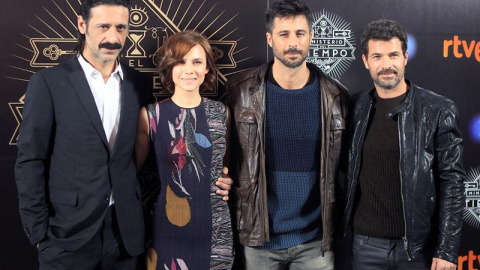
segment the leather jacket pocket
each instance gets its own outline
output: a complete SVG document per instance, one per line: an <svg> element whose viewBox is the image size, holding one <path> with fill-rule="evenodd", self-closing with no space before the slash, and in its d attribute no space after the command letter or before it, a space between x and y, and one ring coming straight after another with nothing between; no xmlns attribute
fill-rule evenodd
<svg viewBox="0 0 480 270"><path fill-rule="evenodd" d="M330 156L335 162L337 158L338 159L340 152L342 144L342 136L343 132L345 129L345 121L341 115L333 115L331 122L331 126L330 129L331 133L330 150Z"/></svg>
<svg viewBox="0 0 480 270"><path fill-rule="evenodd" d="M339 162L342 144L342 139L345 128L345 122L344 118L340 115L333 115L331 121L330 132L330 138L329 161L329 165L332 175L329 177L327 177L327 181L328 186L326 190L328 199L330 203L334 203L336 201L335 190L335 180L337 177L338 166Z"/></svg>
<svg viewBox="0 0 480 270"><path fill-rule="evenodd" d="M345 122L342 116L340 115L333 115L331 123L331 131L344 130L345 128Z"/></svg>
<svg viewBox="0 0 480 270"><path fill-rule="evenodd" d="M254 195L252 191L252 186L247 186L249 187L235 188L236 196L237 228L238 231L245 232L247 233L253 230L253 210L254 204L253 199Z"/></svg>
<svg viewBox="0 0 480 270"><path fill-rule="evenodd" d="M241 145L251 147L254 145L257 135L258 125L254 111L250 110L245 110L240 112L239 116L237 118L237 127L239 140Z"/></svg>

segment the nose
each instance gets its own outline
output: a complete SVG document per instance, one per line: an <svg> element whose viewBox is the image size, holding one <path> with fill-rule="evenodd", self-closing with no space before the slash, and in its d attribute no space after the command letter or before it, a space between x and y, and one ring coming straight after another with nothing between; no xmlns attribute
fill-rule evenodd
<svg viewBox="0 0 480 270"><path fill-rule="evenodd" d="M297 48L298 42L297 43L297 38L294 36L290 36L288 39L287 43L289 48Z"/></svg>
<svg viewBox="0 0 480 270"><path fill-rule="evenodd" d="M390 58L388 57L383 57L381 65L382 69L386 70L387 69L391 69L392 67L392 62Z"/></svg>
<svg viewBox="0 0 480 270"><path fill-rule="evenodd" d="M106 40L111 43L120 43L120 34L117 30L116 27L112 26L113 27L110 27L106 34Z"/></svg>
<svg viewBox="0 0 480 270"><path fill-rule="evenodd" d="M187 75L192 75L194 73L193 70L193 65L191 63L187 63L183 66L184 68L184 74Z"/></svg>
<svg viewBox="0 0 480 270"><path fill-rule="evenodd" d="M284 38L284 43L289 49L292 48L296 48L298 44L298 38L296 34L289 34L285 37Z"/></svg>

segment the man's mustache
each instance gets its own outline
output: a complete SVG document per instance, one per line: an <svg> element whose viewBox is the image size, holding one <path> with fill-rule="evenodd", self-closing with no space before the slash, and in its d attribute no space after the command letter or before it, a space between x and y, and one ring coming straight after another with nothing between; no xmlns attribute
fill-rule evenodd
<svg viewBox="0 0 480 270"><path fill-rule="evenodd" d="M377 75L394 74L397 75L397 71L393 69L385 69L377 73Z"/></svg>
<svg viewBox="0 0 480 270"><path fill-rule="evenodd" d="M286 54L292 53L303 54L303 51L301 50L299 50L295 48L291 48L289 49L284 51L283 53Z"/></svg>
<svg viewBox="0 0 480 270"><path fill-rule="evenodd" d="M119 43L112 43L107 42L99 44L99 48L104 48L113 50L116 49L121 49L122 47L123 46Z"/></svg>

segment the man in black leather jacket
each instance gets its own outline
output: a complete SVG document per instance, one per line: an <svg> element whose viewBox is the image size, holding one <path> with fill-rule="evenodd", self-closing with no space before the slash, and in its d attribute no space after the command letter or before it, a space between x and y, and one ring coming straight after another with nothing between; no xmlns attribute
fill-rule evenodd
<svg viewBox="0 0 480 270"><path fill-rule="evenodd" d="M417 86L403 77L408 58L407 36L403 27L394 21L380 20L369 23L362 34L363 61L374 82L375 88L361 96L356 103L352 114L346 195L346 206L344 216L344 229L351 225L354 233L352 260L354 269L455 269L459 249L462 224L462 212L465 200L462 137L458 127L458 110L451 100Z"/></svg>

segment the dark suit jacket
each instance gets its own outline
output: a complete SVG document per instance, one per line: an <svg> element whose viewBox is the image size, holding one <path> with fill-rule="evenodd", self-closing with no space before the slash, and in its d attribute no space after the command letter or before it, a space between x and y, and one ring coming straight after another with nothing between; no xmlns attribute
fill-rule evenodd
<svg viewBox="0 0 480 270"><path fill-rule="evenodd" d="M73 251L85 244L100 228L108 207L110 193L113 189L117 217L120 233L126 249L130 255L137 255L144 250L144 223L141 198L141 189L137 180L134 153L134 147L138 117L140 107L152 101L151 87L146 86L148 82L132 69L122 66L124 77L121 87L121 112L118 131L113 151L110 149L94 99L83 70L76 57L67 62L38 72L31 77L27 89L22 121L17 145L19 150L15 169L19 198L19 207L24 229L31 243L34 244L46 238L64 249Z"/></svg>

